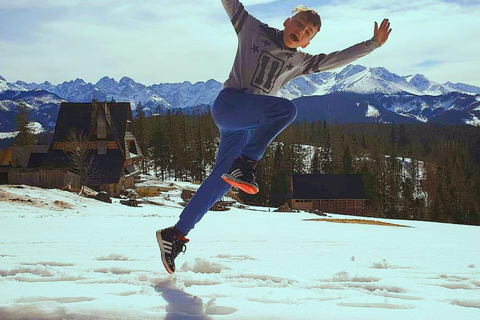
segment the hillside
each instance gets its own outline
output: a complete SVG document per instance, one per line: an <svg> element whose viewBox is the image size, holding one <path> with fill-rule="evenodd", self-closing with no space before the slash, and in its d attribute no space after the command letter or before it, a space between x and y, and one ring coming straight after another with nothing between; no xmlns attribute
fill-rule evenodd
<svg viewBox="0 0 480 320"><path fill-rule="evenodd" d="M312 221L317 216L306 213L276 213L262 207L236 207L224 212L209 212L191 233L186 254L177 257L178 272L169 276L163 268L154 236L156 229L170 226L176 222L181 210L180 187L196 187L182 182L176 189L152 199L165 205L159 206L143 204L136 208L120 205L117 198L111 205L62 191L23 186L0 186L0 218L2 225L0 255L0 319L320 319L356 319L449 319L474 319L480 316L480 259L477 246L480 240L480 227L411 221L377 220L402 225L406 227ZM357 217L329 215L329 221L337 218L352 219Z"/></svg>

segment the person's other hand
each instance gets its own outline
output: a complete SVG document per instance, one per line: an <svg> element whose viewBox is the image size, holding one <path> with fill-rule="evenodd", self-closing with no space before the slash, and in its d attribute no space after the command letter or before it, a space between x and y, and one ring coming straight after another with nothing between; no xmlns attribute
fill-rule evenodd
<svg viewBox="0 0 480 320"><path fill-rule="evenodd" d="M374 36L381 46L382 45L387 41L387 40L392 30L390 27L390 23L388 19L384 19L379 28L377 22L375 22L374 27Z"/></svg>

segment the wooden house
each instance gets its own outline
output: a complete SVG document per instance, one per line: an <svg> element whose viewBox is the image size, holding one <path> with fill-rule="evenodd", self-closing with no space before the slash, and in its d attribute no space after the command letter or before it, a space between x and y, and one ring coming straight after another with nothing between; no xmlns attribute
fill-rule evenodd
<svg viewBox="0 0 480 320"><path fill-rule="evenodd" d="M365 215L365 197L363 175L347 174L296 174L292 176L290 206L292 209L307 210L319 210L323 212L353 215Z"/></svg>
<svg viewBox="0 0 480 320"><path fill-rule="evenodd" d="M6 150L0 150L0 184L7 184L8 182L8 175L9 167L11 167L12 158L11 153L11 148L7 148Z"/></svg>
<svg viewBox="0 0 480 320"><path fill-rule="evenodd" d="M129 102L99 102L93 99L92 103L73 103L65 102L61 104L52 141L46 153L32 153L29 159L27 168L36 168L40 173L44 171L44 178L39 180L39 185L43 187L63 187L67 184L71 184L76 188L79 182L69 165L69 153L72 147L70 136L73 131L83 134L87 137L87 141L82 145L91 151L90 153L95 159L95 172L87 181L88 186L99 191L106 191L113 196L118 195L122 187L133 188L135 177L140 174L139 163L143 156L133 134L133 119Z"/></svg>
<svg viewBox="0 0 480 320"><path fill-rule="evenodd" d="M12 146L9 148L10 152L10 157L7 180L2 183L17 184L23 184L35 186L40 186L40 174L38 170L28 166L29 161L32 154L45 154L48 150L49 145L30 145L26 146Z"/></svg>

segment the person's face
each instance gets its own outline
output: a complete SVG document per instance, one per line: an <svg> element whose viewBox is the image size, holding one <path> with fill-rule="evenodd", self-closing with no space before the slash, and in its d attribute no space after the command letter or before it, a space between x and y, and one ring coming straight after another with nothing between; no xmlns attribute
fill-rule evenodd
<svg viewBox="0 0 480 320"><path fill-rule="evenodd" d="M286 19L284 23L284 31L283 38L285 45L289 48L296 48L300 47L305 48L318 31L318 30L312 23L307 21L305 15L301 13L299 13L291 18Z"/></svg>

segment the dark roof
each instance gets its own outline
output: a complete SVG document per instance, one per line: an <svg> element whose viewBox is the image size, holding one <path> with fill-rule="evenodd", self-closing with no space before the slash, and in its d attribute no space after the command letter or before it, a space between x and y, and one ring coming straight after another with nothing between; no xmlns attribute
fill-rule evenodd
<svg viewBox="0 0 480 320"><path fill-rule="evenodd" d="M293 194L292 199L365 199L363 176L354 174L292 174Z"/></svg>
<svg viewBox="0 0 480 320"><path fill-rule="evenodd" d="M92 103L62 103L60 107L58 118L55 129L52 144L46 154L33 153L29 160L29 167L68 168L68 155L61 150L52 148L54 142L65 142L70 132L71 128L75 128L80 131L90 134L90 141L97 141L97 135L92 133L96 131L96 122L92 123L92 112L96 112ZM130 104L129 102L107 103L109 117L107 120L107 127L111 128L107 132L106 141L116 141L119 149L107 149L105 154L98 154L97 150L91 150L96 159L97 174L88 183L88 185L99 185L104 184L117 183L124 173L125 153L125 135L127 128L127 121L132 119ZM98 112L104 112L102 108L97 108ZM104 105L104 102L97 102L97 105Z"/></svg>
<svg viewBox="0 0 480 320"><path fill-rule="evenodd" d="M66 141L66 138L70 132L71 128L75 128L83 132L91 133L94 128L92 126L92 113L94 110L92 103L79 103L63 102L60 107L60 108L52 142ZM107 103L107 105L111 121L106 120L112 130L112 134L107 134L107 140L116 140L119 144L123 151L125 151L125 143L124 139L127 127L127 120L132 120L131 108L129 102ZM92 141L96 140L96 136L92 134L91 139ZM97 102L98 105L103 105L105 102ZM102 111L101 107L98 111Z"/></svg>

